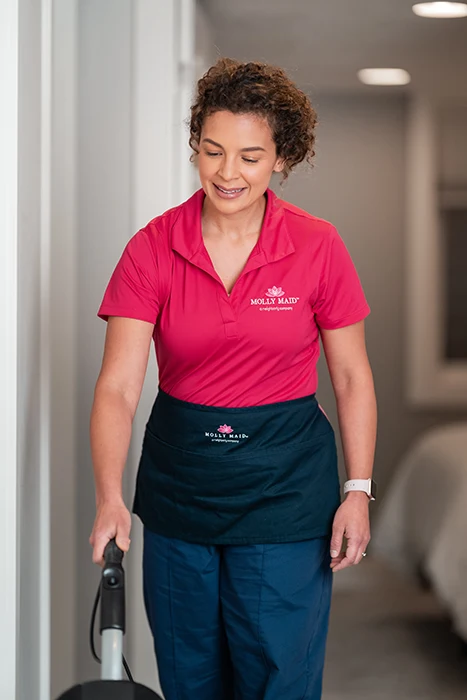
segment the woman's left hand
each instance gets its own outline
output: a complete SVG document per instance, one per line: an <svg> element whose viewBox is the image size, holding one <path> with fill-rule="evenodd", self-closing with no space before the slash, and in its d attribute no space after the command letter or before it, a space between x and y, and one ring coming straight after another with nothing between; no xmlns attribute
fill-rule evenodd
<svg viewBox="0 0 467 700"><path fill-rule="evenodd" d="M345 499L338 509L334 518L331 545L331 569L335 572L357 564L363 559L362 555L365 551L370 539L369 506L369 499L365 492L354 491L347 494ZM346 551L342 552L344 536L347 541Z"/></svg>

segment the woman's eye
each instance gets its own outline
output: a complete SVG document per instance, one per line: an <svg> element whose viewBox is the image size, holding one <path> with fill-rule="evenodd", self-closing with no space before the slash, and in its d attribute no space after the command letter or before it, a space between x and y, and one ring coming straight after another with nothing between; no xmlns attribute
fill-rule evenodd
<svg viewBox="0 0 467 700"><path fill-rule="evenodd" d="M206 151L206 155L209 157L213 157L222 156L222 152L214 152ZM244 162L254 164L258 162L258 160L256 159L252 159L244 157L242 158Z"/></svg>

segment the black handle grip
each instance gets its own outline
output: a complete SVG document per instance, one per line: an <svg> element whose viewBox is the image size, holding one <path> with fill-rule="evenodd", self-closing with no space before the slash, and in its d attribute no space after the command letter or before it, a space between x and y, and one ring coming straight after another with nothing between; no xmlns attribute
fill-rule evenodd
<svg viewBox="0 0 467 700"><path fill-rule="evenodd" d="M109 541L105 548L104 553L104 557L105 567L110 566L117 564L121 564L124 556L124 552L117 546L115 538Z"/></svg>
<svg viewBox="0 0 467 700"><path fill-rule="evenodd" d="M101 585L101 618L100 631L107 629L117 629L125 632L125 610L124 571L121 563L123 559L124 553L117 545L114 538L107 545L104 551L104 558L105 564L102 572Z"/></svg>

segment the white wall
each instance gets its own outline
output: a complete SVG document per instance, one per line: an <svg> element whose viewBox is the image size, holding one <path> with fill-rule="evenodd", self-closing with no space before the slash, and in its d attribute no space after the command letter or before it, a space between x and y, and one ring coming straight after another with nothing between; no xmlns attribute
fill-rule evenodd
<svg viewBox="0 0 467 700"><path fill-rule="evenodd" d="M77 675L81 681L99 677L100 670L90 655L88 637L89 619L99 579L99 570L92 564L89 538L95 513L93 480L89 441L89 419L94 387L100 368L105 330L105 325L96 315L106 282L131 232L130 196L131 188L130 120L131 116L131 0L81 0L78 5L77 180L77 240L76 271L77 281L76 332L77 384L76 401L76 453L77 457L76 510L77 596L77 635L76 639Z"/></svg>
<svg viewBox="0 0 467 700"><path fill-rule="evenodd" d="M77 0L53 0L52 49L53 60L52 81L51 206L51 264L50 268L51 306L50 339L51 371L50 477L51 625L51 697L55 698L76 682L76 601L77 587L76 582L77 562L74 550L76 538L76 412L77 320L76 286L77 266L76 223L77 209L76 205L77 51Z"/></svg>
<svg viewBox="0 0 467 700"><path fill-rule="evenodd" d="M441 185L467 189L467 101L446 101L439 106L436 116L439 120L439 161Z"/></svg>
<svg viewBox="0 0 467 700"><path fill-rule="evenodd" d="M47 368L46 345L41 326L46 323L48 314L47 281L43 276L47 265L47 175L43 167L46 160L47 113L43 110L49 78L47 62L41 63L44 56L41 40L47 29L49 3L20 2L19 6L18 201L18 391L17 460L19 551L19 610L18 683L16 697L20 700L36 697L45 700L48 694L49 660L48 581L49 577L48 514L48 461Z"/></svg>
<svg viewBox="0 0 467 700"><path fill-rule="evenodd" d="M192 73L193 85L191 92L191 97L195 95L196 82L217 60L219 53L214 40L214 31L210 19L201 2L197 0L195 7L195 22L194 53L195 59ZM191 171L191 178L193 189L199 189L200 184L197 168L192 164ZM186 106L186 113L185 118L190 118L190 113L189 108L191 105L191 99ZM192 151L187 149L188 157L191 155Z"/></svg>
<svg viewBox="0 0 467 700"><path fill-rule="evenodd" d="M219 55L219 51L216 45L214 37L214 31L209 17L201 2L197 0L196 4L195 25L195 47L196 69L197 77L201 77L217 59Z"/></svg>
<svg viewBox="0 0 467 700"><path fill-rule="evenodd" d="M281 194L284 198L320 217L330 220L337 226L353 257L373 312L366 322L369 355L374 374L379 407L379 430L375 468L375 474L383 495L398 460L411 442L424 430L433 425L467 416L459 411L415 410L408 405L405 382L407 350L405 327L407 292L404 264L407 246L407 232L405 228L406 188L405 176L406 164L406 129L407 107L402 97L316 96L313 100L319 119L316 165L312 173L296 172ZM332 390L323 359L321 359L319 397L337 427L337 421Z"/></svg>

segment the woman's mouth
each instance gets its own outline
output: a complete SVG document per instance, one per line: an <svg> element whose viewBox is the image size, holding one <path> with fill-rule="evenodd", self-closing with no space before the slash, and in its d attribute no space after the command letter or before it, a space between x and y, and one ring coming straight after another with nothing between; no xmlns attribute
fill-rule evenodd
<svg viewBox="0 0 467 700"><path fill-rule="evenodd" d="M217 194L224 199L233 199L238 197L242 195L246 188L230 188L232 189L222 187L213 183Z"/></svg>

